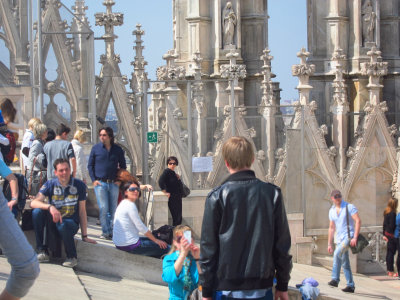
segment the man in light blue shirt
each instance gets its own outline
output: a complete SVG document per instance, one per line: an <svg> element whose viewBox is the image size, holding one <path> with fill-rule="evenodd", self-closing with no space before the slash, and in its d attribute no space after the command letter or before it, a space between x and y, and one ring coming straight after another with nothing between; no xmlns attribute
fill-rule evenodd
<svg viewBox="0 0 400 300"><path fill-rule="evenodd" d="M346 287L342 291L349 293L354 293L355 288L350 265L348 250L350 246L356 246L361 225L361 221L359 217L357 207L342 200L342 196L340 190L333 190L331 193L331 199L333 204L329 211L329 217L330 223L328 235L328 251L331 255L333 252L333 238L336 230L334 258L332 272L332 279L328 284L332 287L337 287L340 280L340 270L343 265L343 270L347 283Z"/></svg>

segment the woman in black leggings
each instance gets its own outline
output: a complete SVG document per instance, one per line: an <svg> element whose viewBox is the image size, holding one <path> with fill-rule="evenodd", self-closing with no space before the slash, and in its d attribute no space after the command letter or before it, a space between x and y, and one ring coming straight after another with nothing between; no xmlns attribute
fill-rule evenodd
<svg viewBox="0 0 400 300"><path fill-rule="evenodd" d="M179 175L175 173L175 169L178 164L178 160L175 156L171 156L167 158L167 167L162 174L159 179L159 185L162 191L168 198L168 206L172 216L173 222L173 226L181 225L182 221L182 200L180 179Z"/></svg>
<svg viewBox="0 0 400 300"><path fill-rule="evenodd" d="M399 275L394 273L394 257L397 250L398 252L398 242L395 237L394 233L396 226L396 215L397 211L398 203L397 199L390 198L384 212L383 234L383 238L387 243L387 252L386 259L387 275L389 276L396 277ZM400 258L398 257L396 264L397 268L398 268L397 272L399 272L400 264Z"/></svg>

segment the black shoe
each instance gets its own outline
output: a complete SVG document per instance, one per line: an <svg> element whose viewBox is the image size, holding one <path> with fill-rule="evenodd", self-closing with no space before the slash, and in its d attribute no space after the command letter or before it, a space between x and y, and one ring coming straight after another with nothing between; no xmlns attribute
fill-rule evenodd
<svg viewBox="0 0 400 300"><path fill-rule="evenodd" d="M348 293L354 293L355 289L354 287L347 286L343 289L342 290L343 292Z"/></svg>
<svg viewBox="0 0 400 300"><path fill-rule="evenodd" d="M332 287L338 287L338 282L334 280L330 280L332 281L328 282L328 285Z"/></svg>

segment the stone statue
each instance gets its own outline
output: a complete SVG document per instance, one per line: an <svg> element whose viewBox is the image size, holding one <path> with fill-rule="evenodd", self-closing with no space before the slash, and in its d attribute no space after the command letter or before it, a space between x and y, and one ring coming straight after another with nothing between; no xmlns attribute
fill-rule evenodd
<svg viewBox="0 0 400 300"><path fill-rule="evenodd" d="M231 2L227 2L225 7L223 11L223 42L224 46L230 45L234 45L233 36L234 38L235 27L237 23L237 18L232 7L232 3Z"/></svg>
<svg viewBox="0 0 400 300"><path fill-rule="evenodd" d="M365 47L365 43L374 42L374 35L376 20L376 13L375 13L373 8L372 1L370 0L366 0L362 8L362 34L364 45Z"/></svg>

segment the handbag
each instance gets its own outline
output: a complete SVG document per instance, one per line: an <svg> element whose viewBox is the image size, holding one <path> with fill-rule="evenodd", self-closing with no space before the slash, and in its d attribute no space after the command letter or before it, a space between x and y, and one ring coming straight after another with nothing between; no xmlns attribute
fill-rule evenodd
<svg viewBox="0 0 400 300"><path fill-rule="evenodd" d="M29 178L27 179L28 183L28 194L31 195L36 196L44 182L48 181L47 180L47 170L43 169L36 171L34 169L37 157L35 157L33 161L32 167L29 173ZM26 174L28 173L27 171Z"/></svg>
<svg viewBox="0 0 400 300"><path fill-rule="evenodd" d="M178 180L180 181L181 197L185 198L186 197L190 194L191 191L190 190L183 182L182 180Z"/></svg>
<svg viewBox="0 0 400 300"><path fill-rule="evenodd" d="M369 243L367 239L361 234L359 234L358 237L357 241L356 246L350 246L350 248L353 254L361 253L365 247L367 247ZM350 235L349 222L349 217L348 208L346 204L346 218L347 224L348 238L351 239Z"/></svg>
<svg viewBox="0 0 400 300"><path fill-rule="evenodd" d="M190 300L201 300L203 299L202 294L202 292L201 287L197 287L199 288L194 289L190 294L188 298Z"/></svg>

